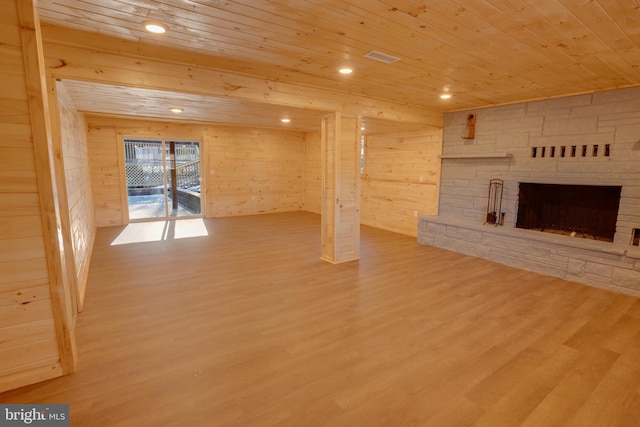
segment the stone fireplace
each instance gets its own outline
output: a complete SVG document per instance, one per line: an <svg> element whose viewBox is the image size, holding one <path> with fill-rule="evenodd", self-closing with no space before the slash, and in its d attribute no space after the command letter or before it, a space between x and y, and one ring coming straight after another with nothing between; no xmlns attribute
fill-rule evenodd
<svg viewBox="0 0 640 427"><path fill-rule="evenodd" d="M640 296L640 248L634 245L640 230L640 87L445 114L439 208L439 215L420 218L418 236L419 242L582 283ZM492 179L504 180L501 209L504 213L502 225L486 224L489 184ZM466 116L474 112L476 119L476 136L472 141L462 138Z"/></svg>

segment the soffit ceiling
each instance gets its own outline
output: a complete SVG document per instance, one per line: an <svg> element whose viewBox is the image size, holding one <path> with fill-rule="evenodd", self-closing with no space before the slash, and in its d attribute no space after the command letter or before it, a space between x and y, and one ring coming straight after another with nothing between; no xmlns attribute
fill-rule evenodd
<svg viewBox="0 0 640 427"><path fill-rule="evenodd" d="M107 115L128 118L164 120L179 122L192 122L244 126L256 126L306 132L320 131L321 118L327 112L312 109L294 108L270 104L233 99L130 87L117 86L92 82L66 80L61 83L62 89L68 93L77 109L81 112L97 115ZM404 123L376 118L364 117L362 131L363 135L418 131L426 127L417 123ZM184 111L178 114L171 112L170 108L180 108ZM287 117L291 122L284 123L280 121Z"/></svg>
<svg viewBox="0 0 640 427"><path fill-rule="evenodd" d="M435 109L443 112L640 85L640 2L636 0L319 0L294 1L134 0L38 0L38 9L42 22L144 43L192 51L218 58L225 70L270 79ZM156 36L143 30L144 21L160 21L168 27L168 33ZM388 65L362 56L373 50L398 57L399 61ZM355 71L346 77L336 71L344 66L352 67ZM438 97L448 91L453 98L444 101ZM286 113L276 109L275 115Z"/></svg>
<svg viewBox="0 0 640 427"><path fill-rule="evenodd" d="M280 127L284 129L303 131L319 131L322 113L316 110L284 107L277 105L267 105L263 103L216 97L139 88L118 86L88 82L65 80L62 84L73 100L75 106L80 112L125 116L131 116L137 118L154 118L175 121L184 121L269 127ZM171 107L182 109L182 113L177 114L170 111ZM283 118L291 119L289 123L280 122Z"/></svg>

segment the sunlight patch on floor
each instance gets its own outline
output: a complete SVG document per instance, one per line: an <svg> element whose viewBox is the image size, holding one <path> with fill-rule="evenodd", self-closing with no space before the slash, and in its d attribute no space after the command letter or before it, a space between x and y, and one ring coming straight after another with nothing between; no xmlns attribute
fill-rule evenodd
<svg viewBox="0 0 640 427"><path fill-rule="evenodd" d="M208 232L206 227L202 218L190 219L163 221L157 221L134 223L129 224L125 228L111 244L111 246L136 243L153 242L168 240L198 237L208 236Z"/></svg>
<svg viewBox="0 0 640 427"><path fill-rule="evenodd" d="M197 237L208 236L208 231L204 223L203 219L200 218L196 219L189 219L185 220L169 221L175 223L175 227L173 237L175 239L190 238Z"/></svg>

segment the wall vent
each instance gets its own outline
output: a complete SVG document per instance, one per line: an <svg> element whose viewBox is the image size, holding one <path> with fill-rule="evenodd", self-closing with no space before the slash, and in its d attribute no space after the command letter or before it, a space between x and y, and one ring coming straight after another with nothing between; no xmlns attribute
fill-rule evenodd
<svg viewBox="0 0 640 427"><path fill-rule="evenodd" d="M588 155L591 152L590 157L607 157L611 157L611 144L604 144L604 149L600 149L599 144L593 144L589 152L589 145L578 146L574 145L570 146L560 146L558 151L555 146L548 147L531 147L531 152L530 156L533 158L540 157L549 157L551 158L558 157L562 158L567 157L589 157Z"/></svg>
<svg viewBox="0 0 640 427"><path fill-rule="evenodd" d="M373 50L364 55L364 57L380 62L387 63L385 64L390 64L396 62L400 60L400 58L384 53L379 51Z"/></svg>

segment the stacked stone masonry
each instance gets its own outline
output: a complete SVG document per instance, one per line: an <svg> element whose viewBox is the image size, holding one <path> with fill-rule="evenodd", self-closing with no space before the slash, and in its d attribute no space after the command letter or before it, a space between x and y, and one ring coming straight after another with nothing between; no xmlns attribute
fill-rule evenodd
<svg viewBox="0 0 640 427"><path fill-rule="evenodd" d="M640 87L445 114L439 208L438 216L420 218L418 242L445 248L550 275L640 296L640 273L639 248L632 245L633 229L640 229ZM614 242L591 242L586 239L515 229L519 182L622 186L622 190ZM503 210L505 214L504 226L483 226L486 216L489 181L495 178L504 180ZM472 140L462 138L468 113L476 114L476 137ZM578 147L575 157L570 154L572 146ZM563 146L566 154L561 156ZM494 159L486 156L496 154Z"/></svg>

